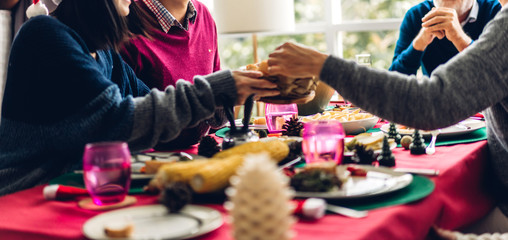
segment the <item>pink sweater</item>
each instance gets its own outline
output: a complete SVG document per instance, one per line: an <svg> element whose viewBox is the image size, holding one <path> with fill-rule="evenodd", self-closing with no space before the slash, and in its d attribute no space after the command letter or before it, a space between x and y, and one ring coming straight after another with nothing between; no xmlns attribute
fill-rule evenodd
<svg viewBox="0 0 508 240"><path fill-rule="evenodd" d="M206 7L198 1L192 0L197 12L195 23L189 22L188 31L173 26L168 33L163 32L159 25L154 32L151 40L144 38L138 38L131 41L121 52L123 58L133 69L138 77L146 83L148 87L162 90L169 85L175 85L176 81L180 79L184 79L191 82L195 75L206 75L216 71L220 70L220 63L217 45L217 33L215 23L210 13ZM146 11L156 20L153 14L142 1L138 1L139 5L145 8Z"/></svg>

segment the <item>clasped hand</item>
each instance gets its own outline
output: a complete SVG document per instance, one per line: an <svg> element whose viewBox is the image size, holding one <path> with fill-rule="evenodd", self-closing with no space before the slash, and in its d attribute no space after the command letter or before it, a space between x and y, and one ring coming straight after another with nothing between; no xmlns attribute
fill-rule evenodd
<svg viewBox="0 0 508 240"><path fill-rule="evenodd" d="M463 30L458 17L456 10L452 8L440 7L438 8L434 8L422 18L422 28L415 39L413 46L416 50L422 51L436 38L441 39L445 37L453 43L456 48L460 51L464 49L470 44L471 40Z"/></svg>

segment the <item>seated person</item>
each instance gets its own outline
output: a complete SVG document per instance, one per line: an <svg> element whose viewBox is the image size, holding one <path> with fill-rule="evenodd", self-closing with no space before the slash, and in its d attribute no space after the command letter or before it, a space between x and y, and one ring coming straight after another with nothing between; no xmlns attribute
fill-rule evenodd
<svg viewBox="0 0 508 240"><path fill-rule="evenodd" d="M196 0L139 0L138 4L148 13L147 18L155 24L151 34L151 39L141 37L131 39L121 52L123 58L132 68L138 77L143 80L148 87L162 90L170 85L175 86L177 79L186 79L191 82L194 75L206 75L220 70L220 63L217 42L217 33L215 23L208 9L200 2ZM195 127L184 129L178 138L166 143L161 143L154 147L158 150L180 149L185 148L198 142L202 136L208 134L210 127L219 128L225 124L226 120L223 110L218 110L214 117L201 122Z"/></svg>
<svg viewBox="0 0 508 240"><path fill-rule="evenodd" d="M478 39L485 26L497 13L501 9L501 5L495 0L425 0L412 8L407 12L401 25L399 38L396 45L392 64L388 70L396 71L407 74L416 74L421 65L423 75L429 76L437 66L446 62L451 58L469 46L473 41ZM437 13L431 18L425 18L431 12ZM428 27L436 25L435 31L429 31Z"/></svg>
<svg viewBox="0 0 508 240"><path fill-rule="evenodd" d="M249 95L254 94L258 97L279 95L275 84L258 78L263 74L259 72L220 71L206 76L196 76L193 85L186 81L177 81L176 87L170 86L163 91L155 89L149 90L143 82L137 78L132 70L121 58L117 51L124 40L134 34L146 34L147 26L139 14L135 1L113 0L63 0L53 13L54 17L44 16L33 17L23 25L12 44L0 125L0 196L40 184L46 183L51 179L80 167L85 143L112 141L127 141L131 152L151 149L157 142L173 140L184 127L192 126L212 116L225 97L237 104L242 104Z"/></svg>
<svg viewBox="0 0 508 240"><path fill-rule="evenodd" d="M487 216L487 219L495 219L497 226L495 232L508 232L508 87L508 13L507 0L498 0L504 7L486 26L483 32L475 43L445 63L436 68L430 76L417 79L415 75L409 75L358 66L355 62L324 54L307 47L292 43L284 43L268 56L269 74L280 74L295 78L318 76L323 81L341 93L355 105L375 115L394 122L415 128L427 130L442 128L454 124L483 110L486 119L488 148L490 155L488 161L491 171L487 173L495 181L489 181L487 186L494 189L498 206L493 216ZM440 31L440 26L429 26L429 32ZM428 18L434 17L439 13L430 11Z"/></svg>

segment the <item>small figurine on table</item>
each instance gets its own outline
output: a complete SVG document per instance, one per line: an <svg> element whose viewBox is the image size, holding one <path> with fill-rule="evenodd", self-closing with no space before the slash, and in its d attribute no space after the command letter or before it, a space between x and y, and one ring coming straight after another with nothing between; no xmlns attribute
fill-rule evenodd
<svg viewBox="0 0 508 240"><path fill-rule="evenodd" d="M396 165L395 160L395 158L391 151L389 141L388 143L388 138L386 135L383 140L382 152L380 156L378 158L379 165L388 167L392 167Z"/></svg>
<svg viewBox="0 0 508 240"><path fill-rule="evenodd" d="M400 144L401 138L401 136L397 130L396 125L395 123L390 123L389 127L388 138L390 138L394 139L397 144Z"/></svg>
<svg viewBox="0 0 508 240"><path fill-rule="evenodd" d="M414 132L413 137L413 141L410 145L410 153L413 154L418 155L427 153L426 152L426 146L424 142L421 134L418 129L415 129Z"/></svg>

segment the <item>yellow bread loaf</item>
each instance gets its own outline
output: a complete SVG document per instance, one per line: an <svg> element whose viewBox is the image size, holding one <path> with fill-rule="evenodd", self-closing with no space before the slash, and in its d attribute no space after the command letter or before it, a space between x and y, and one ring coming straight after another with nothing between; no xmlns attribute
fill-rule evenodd
<svg viewBox="0 0 508 240"><path fill-rule="evenodd" d="M212 158L226 158L230 156L237 155L245 155L251 153L260 153L264 151L269 153L271 158L278 162L284 159L289 153L289 148L287 144L282 141L271 141L267 142L250 142L216 153Z"/></svg>
<svg viewBox="0 0 508 240"><path fill-rule="evenodd" d="M204 166L197 171L193 176L190 181L190 185L195 192L200 193L204 193L216 191L224 188L229 185L229 178L235 174L237 169L243 162L245 156L238 155L234 155L227 158L210 160L210 163Z"/></svg>

